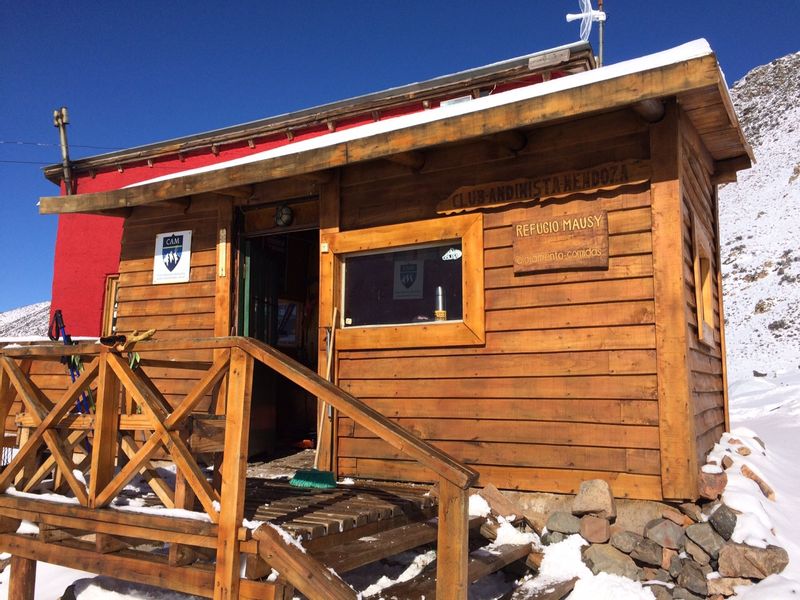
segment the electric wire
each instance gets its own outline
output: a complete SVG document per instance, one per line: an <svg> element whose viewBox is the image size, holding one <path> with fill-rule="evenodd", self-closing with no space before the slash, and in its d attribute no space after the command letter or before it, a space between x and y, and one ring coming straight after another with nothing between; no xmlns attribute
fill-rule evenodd
<svg viewBox="0 0 800 600"><path fill-rule="evenodd" d="M56 143L37 142L13 140L0 140L0 145L20 145L42 147L58 147L61 145ZM115 147L110 147L90 145L70 144L70 147L103 150L120 150L123 148Z"/></svg>

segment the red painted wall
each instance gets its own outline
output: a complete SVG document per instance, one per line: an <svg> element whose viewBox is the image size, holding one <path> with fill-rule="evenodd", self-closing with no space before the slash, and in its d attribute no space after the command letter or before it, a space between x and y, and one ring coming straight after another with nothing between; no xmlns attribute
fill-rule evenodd
<svg viewBox="0 0 800 600"><path fill-rule="evenodd" d="M123 218L78 214L64 214L59 216L55 253L51 308L51 314L56 309L62 310L67 332L73 336L100 336L101 330L106 276L117 272L119 265Z"/></svg>

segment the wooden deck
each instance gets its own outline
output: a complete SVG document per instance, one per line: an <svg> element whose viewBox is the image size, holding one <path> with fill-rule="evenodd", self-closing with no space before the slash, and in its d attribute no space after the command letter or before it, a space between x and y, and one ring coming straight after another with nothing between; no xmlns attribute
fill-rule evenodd
<svg viewBox="0 0 800 600"><path fill-rule="evenodd" d="M168 364L173 368L205 369L205 373L183 398L168 400L142 369L129 366L131 348L103 348L96 344L36 346L0 349L0 417L5 418L14 402L21 401L19 452L0 473L0 550L13 554L9 599L32 600L37 560L217 599L281 597L296 590L311 599L355 599L357 594L337 574L420 545L436 543L438 560L428 597L465 599L470 578L469 537L473 524L467 515L469 488L477 482L477 473L407 431L357 399L269 346L248 338L215 338L174 342L139 342L134 347L143 365ZM253 366L257 360L357 422L429 470L437 492L428 495L430 488L393 484L341 486L331 490L291 487L287 483L245 477ZM84 366L80 377L58 396L50 399L28 375L33 361L58 361L63 356L79 356ZM84 393L90 393L95 407L90 414L76 414L74 406ZM35 536L17 533L21 520L33 522L40 530ZM160 468L163 455L173 464L174 481ZM197 362L198 352L213 353L213 363ZM287 541L286 533L302 540L303 549ZM151 489L142 497L134 489L142 489L138 477ZM263 579L274 570L280 573L278 581Z"/></svg>

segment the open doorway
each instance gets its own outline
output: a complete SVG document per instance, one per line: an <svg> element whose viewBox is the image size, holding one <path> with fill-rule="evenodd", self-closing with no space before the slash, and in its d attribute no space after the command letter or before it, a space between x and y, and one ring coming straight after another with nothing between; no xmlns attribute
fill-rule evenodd
<svg viewBox="0 0 800 600"><path fill-rule="evenodd" d="M245 237L242 241L239 270L238 334L261 340L316 371L319 288L319 229ZM260 363L255 364L253 384L249 455L267 458L284 455L304 446L304 439L313 441L316 436L316 398L288 380Z"/></svg>

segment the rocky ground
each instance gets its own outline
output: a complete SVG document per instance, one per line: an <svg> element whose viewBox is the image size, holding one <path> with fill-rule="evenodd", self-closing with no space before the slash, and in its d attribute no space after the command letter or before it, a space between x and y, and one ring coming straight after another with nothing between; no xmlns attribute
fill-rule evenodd
<svg viewBox="0 0 800 600"><path fill-rule="evenodd" d="M745 134L753 149L756 161L752 169L739 173L738 182L720 187L720 217L722 248L722 265L729 369L732 377L755 372L770 376L783 370L800 368L798 353L800 346L800 219L796 218L800 210L800 116L800 53L794 53L754 69L732 87L731 94Z"/></svg>

